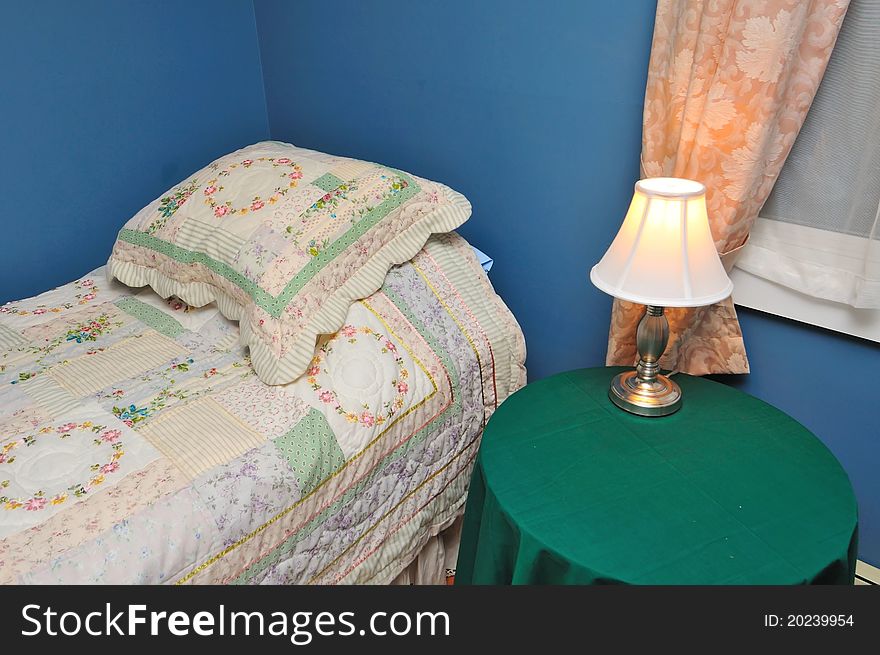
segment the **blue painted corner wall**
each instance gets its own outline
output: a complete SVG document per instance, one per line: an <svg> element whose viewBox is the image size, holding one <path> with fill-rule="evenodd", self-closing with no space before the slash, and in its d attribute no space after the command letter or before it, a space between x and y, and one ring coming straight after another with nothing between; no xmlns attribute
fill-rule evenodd
<svg viewBox="0 0 880 655"><path fill-rule="evenodd" d="M74 279L106 261L118 228L139 209L188 174L226 152L269 136L253 5L249 0L132 0L127 2L43 0L36 2L5 2L0 9L0 90L0 195L3 199L4 256L0 261L0 302L29 296Z"/></svg>

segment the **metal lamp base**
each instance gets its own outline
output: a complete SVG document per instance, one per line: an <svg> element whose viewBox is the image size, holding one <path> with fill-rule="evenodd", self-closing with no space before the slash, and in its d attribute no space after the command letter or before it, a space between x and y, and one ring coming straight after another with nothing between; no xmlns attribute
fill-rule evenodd
<svg viewBox="0 0 880 655"><path fill-rule="evenodd" d="M609 396L613 403L625 411L642 416L654 417L665 416L676 412L681 406L682 396L680 387L673 381L660 373L659 360L665 349L669 335L669 328L663 307L648 305L645 314L638 325L636 338L639 360L635 370L621 373L613 379L609 392Z"/></svg>
<svg viewBox="0 0 880 655"><path fill-rule="evenodd" d="M681 390L677 383L663 375L658 374L650 381L640 380L637 371L633 370L616 375L612 381L609 391L609 397L613 403L623 410L633 414L650 417L666 416L675 412L680 409L682 400Z"/></svg>

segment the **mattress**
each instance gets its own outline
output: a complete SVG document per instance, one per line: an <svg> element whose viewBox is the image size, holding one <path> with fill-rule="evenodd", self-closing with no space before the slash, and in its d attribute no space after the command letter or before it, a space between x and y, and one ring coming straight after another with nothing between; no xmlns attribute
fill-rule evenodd
<svg viewBox="0 0 880 655"><path fill-rule="evenodd" d="M311 366L303 377L285 386L266 386L255 377L236 326L211 306L200 308L107 281L102 269L45 294L3 306L0 313L0 583L207 583L260 584L297 583L384 583L393 580L415 557L423 545L462 512L471 470L485 422L500 402L525 383L525 344L516 321L493 290L468 244L456 234L435 235L412 261L391 269L380 291L352 305L342 330L319 340Z"/></svg>

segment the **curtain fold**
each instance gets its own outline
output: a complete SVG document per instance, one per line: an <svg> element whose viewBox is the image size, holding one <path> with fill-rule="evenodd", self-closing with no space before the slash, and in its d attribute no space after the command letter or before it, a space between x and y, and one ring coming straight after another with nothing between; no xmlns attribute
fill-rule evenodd
<svg viewBox="0 0 880 655"><path fill-rule="evenodd" d="M771 189L801 127L820 83L850 0L658 0L643 116L642 175L683 177L698 180L707 186L707 202L713 237L727 269L731 267ZM671 308L666 312L670 325L670 341L660 365L696 375L712 373L748 373L749 367L741 331L731 299L711 306L689 309ZM631 365L637 357L634 333L645 308L615 299L612 311L607 360L608 365Z"/></svg>

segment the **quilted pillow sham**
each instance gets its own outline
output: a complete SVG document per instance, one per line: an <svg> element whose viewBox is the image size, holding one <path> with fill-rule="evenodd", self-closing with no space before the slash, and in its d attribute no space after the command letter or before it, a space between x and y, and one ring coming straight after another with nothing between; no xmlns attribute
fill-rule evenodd
<svg viewBox="0 0 880 655"><path fill-rule="evenodd" d="M470 217L471 206L465 197L443 185L373 163L329 155L278 142L262 142L221 157L142 209L120 231L107 266L108 275L130 286L148 286L164 297L175 295L196 308L215 301L223 315L240 322L241 339L250 347L251 361L258 376L267 384L285 384L299 377L310 363L318 335L335 333L342 325L351 302L376 292L390 267L413 258L431 234L452 231Z"/></svg>

